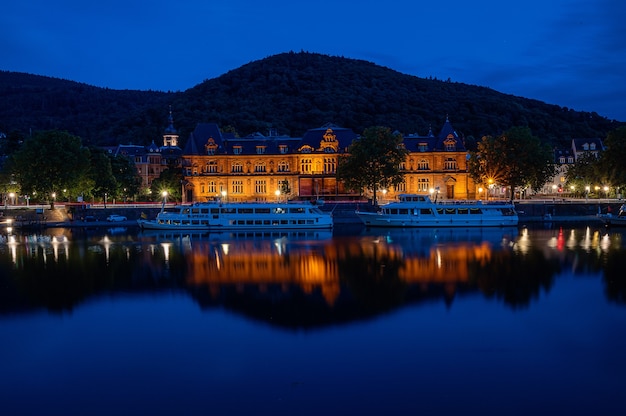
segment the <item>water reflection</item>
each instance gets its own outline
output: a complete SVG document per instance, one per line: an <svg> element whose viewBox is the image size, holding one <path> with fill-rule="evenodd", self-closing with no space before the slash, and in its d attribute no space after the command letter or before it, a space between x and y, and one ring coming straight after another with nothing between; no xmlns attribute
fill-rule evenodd
<svg viewBox="0 0 626 416"><path fill-rule="evenodd" d="M315 326L369 317L406 304L443 301L451 307L456 296L474 294L498 300L512 308L528 308L539 295L552 289L555 279L565 273L603 276L607 299L624 305L626 288L623 272L626 261L622 232L596 227L548 229L511 228L471 229L360 230L354 235L334 235L324 232L241 234L191 234L141 233L137 231L57 229L44 233L26 234L8 233L0 236L0 280L3 288L0 312L5 313L43 308L53 311L68 311L93 297L129 292L180 291L188 294L203 307L223 307L260 320L287 327Z"/></svg>

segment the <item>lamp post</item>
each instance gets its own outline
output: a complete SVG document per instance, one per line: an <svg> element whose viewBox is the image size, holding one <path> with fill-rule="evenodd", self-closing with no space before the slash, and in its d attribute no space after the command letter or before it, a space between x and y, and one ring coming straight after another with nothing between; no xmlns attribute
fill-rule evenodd
<svg viewBox="0 0 626 416"><path fill-rule="evenodd" d="M483 189L484 188L480 187L478 189L479 196L479 200L482 200L482 195Z"/></svg>
<svg viewBox="0 0 626 416"><path fill-rule="evenodd" d="M383 189L382 192L383 197L382 200L383 198L383 203L385 202L387 190L385 189Z"/></svg>
<svg viewBox="0 0 626 416"><path fill-rule="evenodd" d="M227 193L226 190L222 190L221 193L223 202L227 202L226 197L227 197Z"/></svg>
<svg viewBox="0 0 626 416"><path fill-rule="evenodd" d="M276 198L276 202L279 202L280 193L281 193L279 189L278 188L275 192Z"/></svg>
<svg viewBox="0 0 626 416"><path fill-rule="evenodd" d="M608 199L608 194L609 188L608 186L604 186L603 189L605 193L605 198Z"/></svg>
<svg viewBox="0 0 626 416"><path fill-rule="evenodd" d="M585 187L585 199L588 200L588 198L590 190L590 186L588 185L586 186Z"/></svg>
<svg viewBox="0 0 626 416"><path fill-rule="evenodd" d="M13 205L15 205L14 199L15 197L15 193L11 192L12 193L9 193L10 204Z"/></svg>

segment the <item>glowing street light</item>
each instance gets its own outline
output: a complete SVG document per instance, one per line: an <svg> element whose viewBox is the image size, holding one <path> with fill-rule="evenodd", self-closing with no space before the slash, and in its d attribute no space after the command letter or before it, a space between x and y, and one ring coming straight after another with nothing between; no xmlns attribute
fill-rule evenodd
<svg viewBox="0 0 626 416"><path fill-rule="evenodd" d="M280 193L281 193L279 189L278 188L275 192L276 197L276 201L279 202Z"/></svg>

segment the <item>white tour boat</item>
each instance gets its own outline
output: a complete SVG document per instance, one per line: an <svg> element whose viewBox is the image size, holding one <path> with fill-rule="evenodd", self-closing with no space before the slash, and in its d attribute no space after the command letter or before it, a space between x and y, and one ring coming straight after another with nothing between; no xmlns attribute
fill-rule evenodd
<svg viewBox="0 0 626 416"><path fill-rule="evenodd" d="M251 202L225 203L217 201L215 202L204 202L180 206L174 211L162 209L155 220L139 219L138 224L142 229L157 230L183 230L206 231L210 232L225 230L258 230L269 229L273 230L286 229L296 230L311 229L333 229L333 219L331 214L322 211L318 206L308 202Z"/></svg>
<svg viewBox="0 0 626 416"><path fill-rule="evenodd" d="M502 202L483 203L482 201L447 201L433 202L428 195L412 194L400 194L397 201L392 202L382 205L378 212L356 211L357 215L366 226L371 227L461 227L516 226L519 220L518 215L513 204Z"/></svg>

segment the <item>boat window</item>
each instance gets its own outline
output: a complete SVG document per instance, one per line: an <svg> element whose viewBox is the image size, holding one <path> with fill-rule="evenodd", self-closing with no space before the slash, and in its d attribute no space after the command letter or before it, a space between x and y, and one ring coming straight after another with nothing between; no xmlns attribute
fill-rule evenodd
<svg viewBox="0 0 626 416"><path fill-rule="evenodd" d="M298 213L296 214L304 213L305 211L303 207L300 207L296 208L290 208L289 211L290 213L294 214Z"/></svg>
<svg viewBox="0 0 626 416"><path fill-rule="evenodd" d="M269 214L270 212L270 208L256 208L255 212L258 214Z"/></svg>
<svg viewBox="0 0 626 416"><path fill-rule="evenodd" d="M407 215L409 213L408 210L409 209L403 208L399 209L398 208L398 213L401 215Z"/></svg>
<svg viewBox="0 0 626 416"><path fill-rule="evenodd" d="M189 214L190 212L189 208L183 208L182 210L182 214Z"/></svg>
<svg viewBox="0 0 626 416"><path fill-rule="evenodd" d="M221 210L222 214L233 214L237 211L233 208L222 208Z"/></svg>
<svg viewBox="0 0 626 416"><path fill-rule="evenodd" d="M283 225L287 225L289 224L288 220L280 220L280 223Z"/></svg>
<svg viewBox="0 0 626 416"><path fill-rule="evenodd" d="M467 215L469 211L468 208L459 208L458 210L458 214L463 215Z"/></svg>
<svg viewBox="0 0 626 416"><path fill-rule="evenodd" d="M251 214L255 211L251 208L239 208L238 211L239 214Z"/></svg>
<svg viewBox="0 0 626 416"><path fill-rule="evenodd" d="M389 214L393 215L397 215L398 211L397 209L389 209Z"/></svg>
<svg viewBox="0 0 626 416"><path fill-rule="evenodd" d="M423 215L432 215L432 213L433 213L431 208L421 208L420 210L420 214Z"/></svg>
<svg viewBox="0 0 626 416"><path fill-rule="evenodd" d="M482 210L479 208L470 208L470 214L482 214Z"/></svg>
<svg viewBox="0 0 626 416"><path fill-rule="evenodd" d="M278 214L282 214L286 212L285 211L283 208L279 207L277 207L276 209L275 207L274 213Z"/></svg>
<svg viewBox="0 0 626 416"><path fill-rule="evenodd" d="M219 214L219 208L211 208L210 212L212 213L210 214Z"/></svg>
<svg viewBox="0 0 626 416"><path fill-rule="evenodd" d="M200 213L200 209L198 208L192 208L191 211L192 214L198 214Z"/></svg>
<svg viewBox="0 0 626 416"><path fill-rule="evenodd" d="M439 215L443 215L445 212L443 208L437 208L436 210Z"/></svg>
<svg viewBox="0 0 626 416"><path fill-rule="evenodd" d="M445 211L446 214L456 214L456 209L452 208L446 208Z"/></svg>
<svg viewBox="0 0 626 416"><path fill-rule="evenodd" d="M199 211L203 214L207 214L209 213L209 209L205 208L203 208Z"/></svg>

